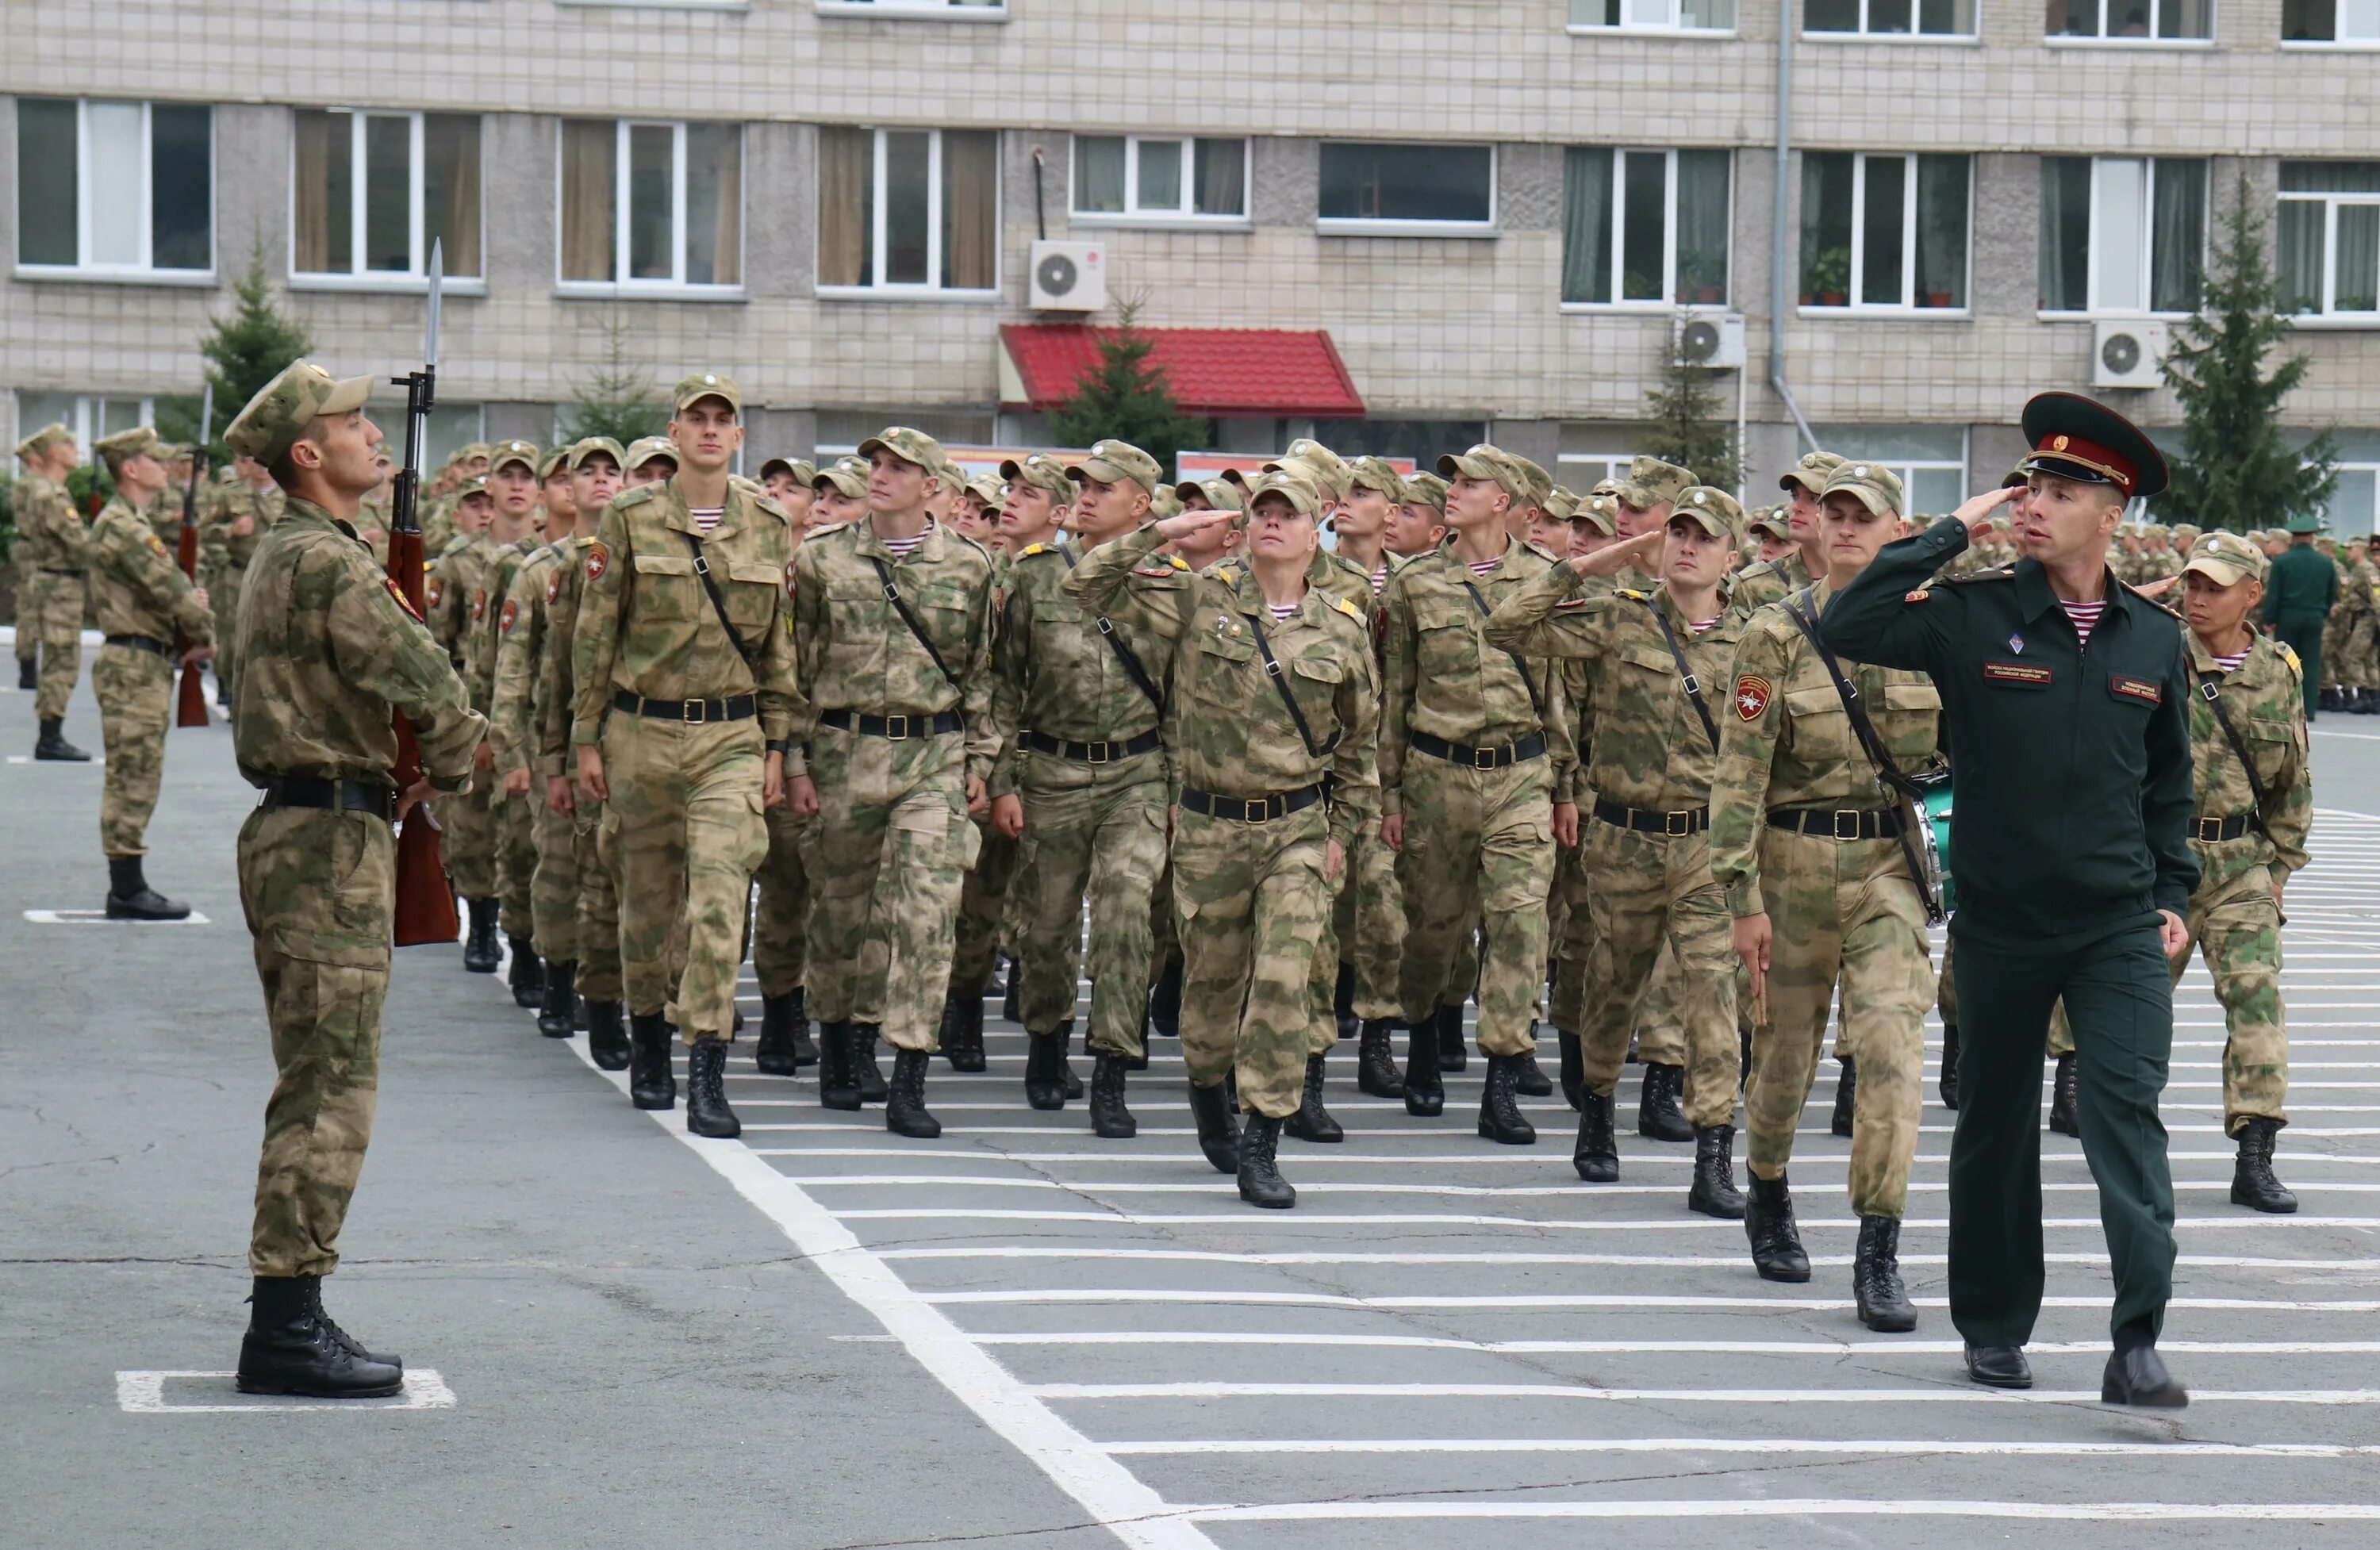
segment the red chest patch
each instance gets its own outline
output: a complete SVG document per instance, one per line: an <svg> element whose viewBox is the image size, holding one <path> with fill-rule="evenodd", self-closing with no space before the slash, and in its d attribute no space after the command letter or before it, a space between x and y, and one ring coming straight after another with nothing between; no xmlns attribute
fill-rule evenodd
<svg viewBox="0 0 2380 1550"><path fill-rule="evenodd" d="M2110 677L2110 691L2119 696L2134 698L2152 705L2162 704L2161 685L2153 681L2119 674Z"/></svg>
<svg viewBox="0 0 2380 1550"><path fill-rule="evenodd" d="M1774 688L1768 681L1759 676L1747 674L1737 678L1733 695L1733 705L1740 719L1747 722L1758 720L1765 712L1773 697Z"/></svg>
<svg viewBox="0 0 2380 1550"><path fill-rule="evenodd" d="M606 546L601 541L591 541L588 549L585 563L586 573L589 580L600 580L607 573L609 557Z"/></svg>

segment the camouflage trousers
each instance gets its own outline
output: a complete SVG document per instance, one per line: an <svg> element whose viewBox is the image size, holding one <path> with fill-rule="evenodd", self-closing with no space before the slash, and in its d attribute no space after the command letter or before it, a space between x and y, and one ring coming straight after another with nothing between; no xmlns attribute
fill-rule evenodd
<svg viewBox="0 0 2380 1550"><path fill-rule="evenodd" d="M1697 1129L1723 1125L1732 1120L1741 1064L1735 1028L1731 924L1722 891L1711 875L1707 834L1667 839L1590 819L1583 835L1596 934L1585 1024L1580 1030L1585 1075L1590 1090L1608 1096L1613 1090L1664 940L1676 957L1679 1012L1685 1043L1684 1118Z"/></svg>
<svg viewBox="0 0 2380 1550"><path fill-rule="evenodd" d="M2375 662L2375 628L2380 623L2372 612L2367 611L2341 622L2336 648L2326 642L2324 656L2338 684L2351 688L2369 688L2380 686L2380 662Z"/></svg>
<svg viewBox="0 0 2380 1550"><path fill-rule="evenodd" d="M768 836L762 820L763 741L758 721L688 724L615 713L605 722L602 749L610 798L606 813L619 911L622 969L631 1014L646 1015L671 1011L674 932L684 955L672 1018L688 1043L704 1036L732 1037L735 988L742 951L749 878L765 856Z"/></svg>
<svg viewBox="0 0 2380 1550"><path fill-rule="evenodd" d="M997 954L1005 949L1014 953L1011 895L1022 844L1001 834L985 820L976 820L979 842L977 862L964 878L955 931L951 988L980 997L991 987Z"/></svg>
<svg viewBox="0 0 2380 1550"><path fill-rule="evenodd" d="M577 909L577 989L586 999L615 1003L625 999L619 937L619 917L614 869L607 839L606 805L590 802L580 794L571 817L571 842L579 887Z"/></svg>
<svg viewBox="0 0 2380 1550"><path fill-rule="evenodd" d="M492 770L476 770L471 791L459 796L441 796L435 803L434 813L443 829L442 850L455 890L464 899L488 900L498 895L495 821L491 804L491 789L496 778Z"/></svg>
<svg viewBox="0 0 2380 1550"><path fill-rule="evenodd" d="M543 777L533 777L532 794L521 800L531 806L535 858L531 886L533 939L541 957L551 962L576 963L579 959L578 913L581 885L574 814L554 812L545 802Z"/></svg>
<svg viewBox="0 0 2380 1550"><path fill-rule="evenodd" d="M40 720L61 720L65 716L80 668L80 632L85 612L87 583L81 575L44 572L38 596L38 612L30 620L41 647L35 713ZM27 629L27 616L20 599L18 633Z"/></svg>
<svg viewBox="0 0 2380 1550"><path fill-rule="evenodd" d="M1160 758L1154 752L1096 768L1028 750L1019 781L1026 823L1011 891L1014 901L1022 1021L1028 1032L1048 1034L1074 1016L1084 960L1086 902L1088 907L1088 973L1092 984L1087 1045L1095 1051L1135 1059L1143 1053L1147 987L1153 951L1149 904L1165 860L1168 789Z"/></svg>
<svg viewBox="0 0 2380 1550"><path fill-rule="evenodd" d="M150 650L124 645L103 645L93 663L92 684L100 709L104 756L99 828L103 853L111 859L146 854L145 829L158 801L166 733L171 721L175 668L167 660Z"/></svg>
<svg viewBox="0 0 2380 1550"><path fill-rule="evenodd" d="M807 865L812 889L806 1011L821 1023L846 1021L876 1026L895 1049L934 1051L951 975L964 874L978 859L979 834L965 810L964 758L959 733L893 740L821 727L810 745L809 769L820 792L822 811L811 824Z"/></svg>
<svg viewBox="0 0 2380 1550"><path fill-rule="evenodd" d="M1559 1031L1575 1035L1585 1016L1587 998L1586 978L1594 938L1593 917L1587 895L1590 885L1585 867L1583 848L1561 853L1557 862L1551 894L1562 902L1559 932L1550 937L1555 965L1554 986L1549 1009L1550 1021Z"/></svg>
<svg viewBox="0 0 2380 1550"><path fill-rule="evenodd" d="M237 663L236 650L237 608L246 572L245 564L235 566L227 562L211 567L205 583L214 621L217 653L212 662L218 684L236 693Z"/></svg>
<svg viewBox="0 0 2380 1550"><path fill-rule="evenodd" d="M38 566L20 566L16 581L16 604L17 623L13 641L15 658L19 663L38 661L40 636L37 623L41 615L41 592L48 577Z"/></svg>
<svg viewBox="0 0 2380 1550"><path fill-rule="evenodd" d="M1922 1096L1925 1011L1933 987L1924 907L1895 839L1842 841L1765 828L1759 837L1762 891L1774 935L1766 987L1768 1024L1753 1032L1753 1063L1744 1094L1749 1168L1757 1178L1785 1177L1840 982L1844 1047L1858 1064L1848 1187L1855 1216L1900 1218L1904 1213L1909 1175L1917 1140Z"/></svg>
<svg viewBox="0 0 2380 1550"><path fill-rule="evenodd" d="M1178 913L1173 897L1173 877L1170 852L1160 870L1153 892L1151 909L1152 951L1148 987L1153 990L1170 963L1179 964L1181 958Z"/></svg>
<svg viewBox="0 0 2380 1550"><path fill-rule="evenodd" d="M2216 999L2225 1010L2224 1103L2226 1133L2236 1137L2251 1120L2267 1119L2285 1125L2289 1060L2285 1009L2280 987L2282 920L2269 890L2269 875L2254 867L2229 881L2199 890L2185 911L2185 924L2212 976ZM2189 953L2170 961L2169 974L2177 985L2187 967Z"/></svg>
<svg viewBox="0 0 2380 1550"><path fill-rule="evenodd" d="M764 998L786 995L805 985L810 887L803 852L809 820L796 817L783 805L763 813L769 838L769 852L757 876L758 896L753 918L751 952L759 991Z"/></svg>
<svg viewBox="0 0 2380 1550"><path fill-rule="evenodd" d="M1482 770L1421 755L1407 764L1402 780L1405 938L1401 999L1409 1022L1431 1015L1459 958L1459 941L1477 925L1481 936L1477 1045L1488 1055L1512 1056L1531 1051L1534 1019L1548 957L1546 903L1553 878L1549 762L1539 758L1495 770Z"/></svg>
<svg viewBox="0 0 2380 1550"><path fill-rule="evenodd" d="M375 1115L381 1011L388 985L395 843L389 825L365 814L314 809L259 807L244 822L236 846L241 899L265 1003L278 1077L266 1107L249 1260L254 1276L329 1275L338 1264L337 1241L363 1162Z"/></svg>
<svg viewBox="0 0 2380 1550"><path fill-rule="evenodd" d="M1687 1062L1683 1013L1684 1002L1680 993L1678 960L1670 940L1665 937L1660 944L1655 966L1638 1007L1633 1032L1641 1062L1684 1066ZM1739 1024L1746 1015L1740 1001L1749 991L1739 963L1736 985L1739 1000Z"/></svg>
<svg viewBox="0 0 2380 1550"><path fill-rule="evenodd" d="M1336 1022L1330 1011L1335 996L1338 963L1344 961L1354 969L1354 1012L1360 1022L1390 1021L1402 1017L1402 963L1406 938L1406 922L1395 856L1380 837L1377 819L1359 829L1347 854L1345 871L1339 885L1326 951L1317 954L1316 981L1324 1007L1323 1023L1330 1043L1336 1043Z"/></svg>
<svg viewBox="0 0 2380 1550"><path fill-rule="evenodd" d="M496 845L497 896L500 900L500 926L506 934L534 938L534 877L538 860L536 817L545 805L534 775L530 792L516 795L500 790L492 794L492 818ZM545 950L540 942L538 951L544 956Z"/></svg>
<svg viewBox="0 0 2380 1550"><path fill-rule="evenodd" d="M1241 1108L1269 1117L1284 1119L1299 1108L1315 1012L1311 984L1315 937L1323 930L1331 906L1331 886L1327 878L1328 821L1319 805L1269 822L1237 822L1179 811L1171 850L1184 967L1180 1034L1188 1076L1195 1085L1210 1088L1234 1073Z"/></svg>

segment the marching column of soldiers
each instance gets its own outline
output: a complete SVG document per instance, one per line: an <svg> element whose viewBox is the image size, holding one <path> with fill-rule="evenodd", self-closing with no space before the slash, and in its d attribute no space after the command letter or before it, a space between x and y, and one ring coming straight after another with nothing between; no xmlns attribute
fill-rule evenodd
<svg viewBox="0 0 2380 1550"><path fill-rule="evenodd" d="M242 843L242 884L283 1062L258 1189L257 1304L241 1377L295 1392L385 1393L398 1366L337 1331L319 1295L370 1128L369 1073L388 963L385 906L328 911L357 886L269 850L360 825L367 882L399 809L428 800L465 915L464 968L496 971L549 1038L577 1034L642 1108L678 1105L700 1136L739 1133L724 1078L742 959L760 981L757 1068L913 1138L941 1133L927 1099L933 1061L983 1072L985 1000L1000 994L1027 1038L1020 1099L1045 1111L1085 1098L1096 1137L1132 1137L1153 1036L1179 1041L1187 1100L1201 1154L1256 1206L1293 1206L1280 1142L1337 1143L1331 1049L1352 1038L1356 1093L1429 1120L1475 1047L1485 1064L1476 1134L1504 1146L1537 1140L1521 1099L1560 1092L1579 1116L1572 1164L1585 1186L1622 1177L1614 1091L1628 1062L1643 1066L1639 1137L1694 1147L1688 1210L1742 1221L1758 1276L1809 1278L1787 1174L1831 1022L1858 1233L1852 1291L1870 1328L1915 1327L1897 1254L1922 1102L1925 1012L1938 998L1949 1033L1940 1096L1967 1099L1949 967L1928 946L1942 899L1930 815L1911 793L1958 770L1939 689L1926 672L1839 658L1818 623L1879 555L1937 555L1909 598L2025 582L2016 546L2032 500L2098 475L2046 449L1949 518L1915 517L1888 467L1823 451L1801 456L1762 510L1650 456L1580 495L1524 456L1480 443L1415 473L1302 441L1256 474L1169 483L1155 457L1117 440L971 477L929 435L895 426L826 465L771 456L745 479L742 393L718 372L679 382L666 437L468 446L422 485L431 565L421 617L382 575L389 460L360 409L365 387L298 362L227 433L240 457L205 490L203 587L186 582L139 515L163 503L169 454L146 429L102 444L122 494L89 526L65 502L73 438L53 426L18 447L43 757L57 757L85 587L100 599L110 910L170 915L140 874L173 654L213 651L246 774L268 794ZM2375 708L2374 569L2360 539L2333 558L2294 535L2123 528L2107 561L2113 594L2182 620L2196 882L2183 951L2203 951L2227 1016L2225 1124L2239 1144L2232 1200L2263 1211L2296 1208L2271 1167L2289 1071L2278 978L2284 885L2307 858L2312 711ZM393 789L388 708L420 731L425 783ZM355 1047L337 1071L295 1054L309 1024ZM365 1004L340 1004L292 968L362 975ZM2047 683L2013 636L1996 684ZM300 1143L280 1117L308 1104L339 1122ZM1536 1061L1545 1023L1557 1033L1559 1088Z"/></svg>

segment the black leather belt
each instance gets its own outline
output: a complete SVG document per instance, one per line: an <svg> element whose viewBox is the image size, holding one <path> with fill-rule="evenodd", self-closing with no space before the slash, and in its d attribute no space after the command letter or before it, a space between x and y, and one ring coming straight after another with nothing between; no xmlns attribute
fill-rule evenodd
<svg viewBox="0 0 2380 1550"><path fill-rule="evenodd" d="M82 577L86 574L83 570L51 566L42 566L38 568L45 574L79 577Z"/></svg>
<svg viewBox="0 0 2380 1550"><path fill-rule="evenodd" d="M366 812L392 823L395 817L398 794L394 788L371 782L316 777L287 777L275 780L266 790L262 805L268 807L291 807Z"/></svg>
<svg viewBox="0 0 2380 1550"><path fill-rule="evenodd" d="M612 708L622 712L651 719L698 724L749 720L757 714L757 696L747 694L718 699L671 700L646 698L622 691L615 694Z"/></svg>
<svg viewBox="0 0 2380 1550"><path fill-rule="evenodd" d="M1075 762L1103 765L1148 753L1159 747L1161 741L1158 731L1152 730L1126 741L1085 743L1070 742L1030 731L1022 733L1024 745L1033 751Z"/></svg>
<svg viewBox="0 0 2380 1550"><path fill-rule="evenodd" d="M1767 814L1767 825L1773 829L1843 841L1898 837L1901 831L1900 811L1895 809L1773 810Z"/></svg>
<svg viewBox="0 0 2380 1550"><path fill-rule="evenodd" d="M141 635L107 635L103 638L105 645L121 646L150 651L169 658L173 655L173 648L170 642Z"/></svg>
<svg viewBox="0 0 2380 1550"><path fill-rule="evenodd" d="M898 741L959 733L965 730L964 717L957 710L929 714L881 716L845 709L832 709L820 712L819 723L837 730Z"/></svg>
<svg viewBox="0 0 2380 1550"><path fill-rule="evenodd" d="M2221 819L2195 818L2192 821L2192 838L2202 842L2221 842L2238 839L2247 833L2252 825L2252 815L2242 814Z"/></svg>
<svg viewBox="0 0 2380 1550"><path fill-rule="evenodd" d="M1194 813L1228 821L1262 822L1281 818L1316 805L1323 800L1324 787L1318 783L1293 791L1245 799L1220 795L1194 789L1183 790L1179 805Z"/></svg>
<svg viewBox="0 0 2380 1550"><path fill-rule="evenodd" d="M1593 806L1593 814L1598 820L1613 826L1641 832L1674 837L1687 836L1707 829L1710 810L1706 806L1681 811L1666 812L1639 809L1598 797Z"/></svg>
<svg viewBox="0 0 2380 1550"><path fill-rule="evenodd" d="M1543 757L1547 751L1547 740L1542 733L1533 733L1508 746L1498 748L1475 748L1454 744L1419 731L1410 733L1410 745L1417 751L1457 765L1485 770L1499 769Z"/></svg>

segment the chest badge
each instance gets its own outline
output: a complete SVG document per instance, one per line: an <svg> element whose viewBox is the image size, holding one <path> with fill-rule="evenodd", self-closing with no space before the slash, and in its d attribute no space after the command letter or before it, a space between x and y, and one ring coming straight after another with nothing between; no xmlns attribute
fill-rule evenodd
<svg viewBox="0 0 2380 1550"><path fill-rule="evenodd" d="M2021 635L2012 632L2008 638L2008 646L2012 653L2021 654L2024 648L2024 641Z"/></svg>

